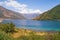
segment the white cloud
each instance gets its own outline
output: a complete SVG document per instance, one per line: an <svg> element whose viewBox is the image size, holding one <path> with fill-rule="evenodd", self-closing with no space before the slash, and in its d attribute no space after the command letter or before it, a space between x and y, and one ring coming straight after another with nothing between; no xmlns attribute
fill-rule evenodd
<svg viewBox="0 0 60 40"><path fill-rule="evenodd" d="M28 5L24 4L22 4L14 0L7 0L3 2L0 2L0 5L4 5L3 4L7 7L12 7L16 10L13 10L23 14L26 13L40 13L42 12L38 9L36 10L28 8Z"/></svg>
<svg viewBox="0 0 60 40"><path fill-rule="evenodd" d="M0 5L4 4L2 3L4 2L0 2Z"/></svg>

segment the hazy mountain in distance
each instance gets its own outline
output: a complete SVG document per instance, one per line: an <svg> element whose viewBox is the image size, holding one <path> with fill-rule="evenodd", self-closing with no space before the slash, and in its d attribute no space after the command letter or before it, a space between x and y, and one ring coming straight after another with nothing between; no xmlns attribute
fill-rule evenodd
<svg viewBox="0 0 60 40"><path fill-rule="evenodd" d="M50 10L45 12L42 14L41 14L38 16L32 19L35 20L60 20L60 4L56 6Z"/></svg>
<svg viewBox="0 0 60 40"><path fill-rule="evenodd" d="M1 18L4 19L26 19L21 13L15 12L7 9L1 6L0 7L0 20Z"/></svg>
<svg viewBox="0 0 60 40"><path fill-rule="evenodd" d="M30 14L23 14L25 18L26 17L28 19L32 19L40 15L37 13L32 13Z"/></svg>

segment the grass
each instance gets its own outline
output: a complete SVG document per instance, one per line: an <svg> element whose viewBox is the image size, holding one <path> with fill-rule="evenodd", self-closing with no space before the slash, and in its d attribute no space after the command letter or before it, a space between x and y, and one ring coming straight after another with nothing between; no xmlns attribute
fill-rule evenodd
<svg viewBox="0 0 60 40"><path fill-rule="evenodd" d="M6 27L8 25L5 26L5 25L1 24L0 25L1 25L0 30L0 40L60 40L60 31L52 31L54 32L50 31L51 32L43 31L38 32L36 31L30 30L18 28L16 28L12 27L14 28L14 31L8 31L8 30L12 30L10 27L10 26L8 27ZM6 28L5 29L9 28L11 29L8 29L7 32L3 30L4 28L2 27L6 26L4 27ZM11 27L14 26L14 25L10 24L12 25ZM9 25L11 25L9 24L7 24ZM2 29L1 30L1 28L2 28Z"/></svg>
<svg viewBox="0 0 60 40"><path fill-rule="evenodd" d="M0 40L60 40L60 33L58 32L49 33L49 32L34 32L29 30L31 32L27 32L26 30L23 29L22 30L20 29L18 32L15 32L15 33L5 33L6 32L0 31ZM46 33L44 35L41 35L42 34L38 35L36 33ZM15 35L15 33L18 33ZM14 36L17 36L17 37L14 37ZM22 30L24 30L23 32ZM25 35L26 32L26 35ZM21 30L21 32L20 31ZM23 33L24 32L24 33Z"/></svg>

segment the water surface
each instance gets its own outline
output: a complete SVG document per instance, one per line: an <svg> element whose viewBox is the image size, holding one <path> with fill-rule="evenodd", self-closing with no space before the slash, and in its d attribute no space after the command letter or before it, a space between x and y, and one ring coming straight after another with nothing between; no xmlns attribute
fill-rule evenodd
<svg viewBox="0 0 60 40"><path fill-rule="evenodd" d="M8 23L9 22L13 22L16 26L18 28L30 29L35 30L41 30L45 31L52 30L60 30L60 21L55 21L47 20L43 21L31 20L5 20L2 22Z"/></svg>

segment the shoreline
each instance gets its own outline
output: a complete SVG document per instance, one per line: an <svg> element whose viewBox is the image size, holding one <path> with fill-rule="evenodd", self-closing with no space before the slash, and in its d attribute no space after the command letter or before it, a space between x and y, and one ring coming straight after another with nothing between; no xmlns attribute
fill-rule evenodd
<svg viewBox="0 0 60 40"><path fill-rule="evenodd" d="M44 31L42 32L55 32L60 31L60 30L38 30L32 29L20 28L16 28L19 29L30 30L31 31L40 32Z"/></svg>
<svg viewBox="0 0 60 40"><path fill-rule="evenodd" d="M52 35L59 34L60 32L60 31L35 31L26 29L20 28L16 28L14 29L18 32L12 34L11 36L13 36L13 38L18 38L22 36L26 36L35 35L41 36Z"/></svg>

